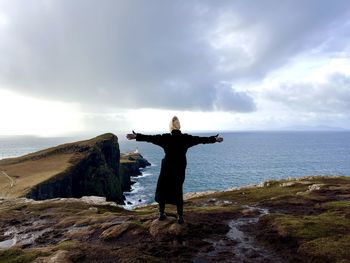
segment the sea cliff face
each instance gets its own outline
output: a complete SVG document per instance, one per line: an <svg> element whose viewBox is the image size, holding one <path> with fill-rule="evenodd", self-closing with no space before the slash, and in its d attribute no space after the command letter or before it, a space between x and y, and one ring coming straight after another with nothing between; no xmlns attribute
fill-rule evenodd
<svg viewBox="0 0 350 263"><path fill-rule="evenodd" d="M120 153L118 139L115 135L108 133L89 140L70 143L47 149L17 158L4 159L0 161L0 171L3 173L0 179L4 181L0 190L0 196L7 197L25 197L37 200L41 200L59 197L73 197L78 198L84 196L104 196L108 200L123 204L124 197L122 191L130 191L131 187L131 182L130 177L140 173L139 168L144 166L147 161L139 154L133 153L134 154L123 155L122 164L120 164Z"/></svg>
<svg viewBox="0 0 350 263"><path fill-rule="evenodd" d="M119 174L119 161L120 155L118 139L115 135L108 134L95 138L95 143L88 146L84 145L77 148L79 158L75 156L74 164L66 170L54 177L33 187L26 195L27 198L38 200L48 199L58 197L66 197L99 196L104 196L109 200L121 203L123 202L123 194L121 182Z"/></svg>

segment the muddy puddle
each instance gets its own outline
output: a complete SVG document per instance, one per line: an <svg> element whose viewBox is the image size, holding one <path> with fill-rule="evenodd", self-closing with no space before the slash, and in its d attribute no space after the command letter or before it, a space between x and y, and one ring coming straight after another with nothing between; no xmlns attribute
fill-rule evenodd
<svg viewBox="0 0 350 263"><path fill-rule="evenodd" d="M44 220L36 220L32 224L18 227L14 226L10 227L7 231L4 232L3 237L4 240L0 242L0 249L7 249L17 245L20 246L28 246L34 244L37 239L41 237L46 233L53 230L51 228L47 228L48 221Z"/></svg>

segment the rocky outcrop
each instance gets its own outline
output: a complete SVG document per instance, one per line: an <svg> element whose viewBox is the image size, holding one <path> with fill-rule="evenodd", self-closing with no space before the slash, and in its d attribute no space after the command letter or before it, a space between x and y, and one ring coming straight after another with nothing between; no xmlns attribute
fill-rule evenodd
<svg viewBox="0 0 350 263"><path fill-rule="evenodd" d="M151 165L140 153L130 152L132 153L129 153L121 154L120 161L120 176L122 184L122 190L125 191L130 191L132 183L131 178L132 177L138 176L142 174L140 170L140 168L144 168Z"/></svg>
<svg viewBox="0 0 350 263"><path fill-rule="evenodd" d="M0 195L7 197L25 197L39 200L60 197L79 197L91 195L96 196L104 196L108 200L123 203L124 198L123 193L123 189L119 171L120 160L120 153L118 139L115 135L108 133L89 140L77 142L61 145L17 158L5 159L0 161L0 171L4 171L10 178L14 178L14 185L5 189L1 189Z"/></svg>

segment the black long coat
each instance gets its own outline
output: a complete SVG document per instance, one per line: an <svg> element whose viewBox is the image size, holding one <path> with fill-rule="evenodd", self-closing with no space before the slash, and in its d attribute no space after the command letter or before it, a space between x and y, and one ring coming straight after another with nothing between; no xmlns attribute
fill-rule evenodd
<svg viewBox="0 0 350 263"><path fill-rule="evenodd" d="M174 130L170 133L155 135L150 135L136 134L136 141L142 141L149 142L162 147L165 153L165 157L162 160L161 169L156 188L155 199L158 203L177 204L183 204L183 191L182 187L185 179L185 172L187 163L186 156L188 148L200 144L215 143L216 139L215 136L205 137L194 136L187 134L182 134L180 130Z"/></svg>

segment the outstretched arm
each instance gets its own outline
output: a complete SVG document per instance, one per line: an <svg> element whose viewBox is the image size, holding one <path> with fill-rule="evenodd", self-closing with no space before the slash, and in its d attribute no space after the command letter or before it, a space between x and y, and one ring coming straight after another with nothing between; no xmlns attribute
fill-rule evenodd
<svg viewBox="0 0 350 263"><path fill-rule="evenodd" d="M127 139L131 140L135 139L138 141L143 141L152 143L156 145L161 146L163 145L163 140L164 142L162 135L146 135L139 133L135 133L133 130L132 132L134 133L130 134L127 134Z"/></svg>
<svg viewBox="0 0 350 263"><path fill-rule="evenodd" d="M223 140L223 138L219 136L219 134L215 135L217 136L204 137L196 136L190 136L188 141L189 145L187 146L191 147L200 144L206 144L218 142L222 142Z"/></svg>

